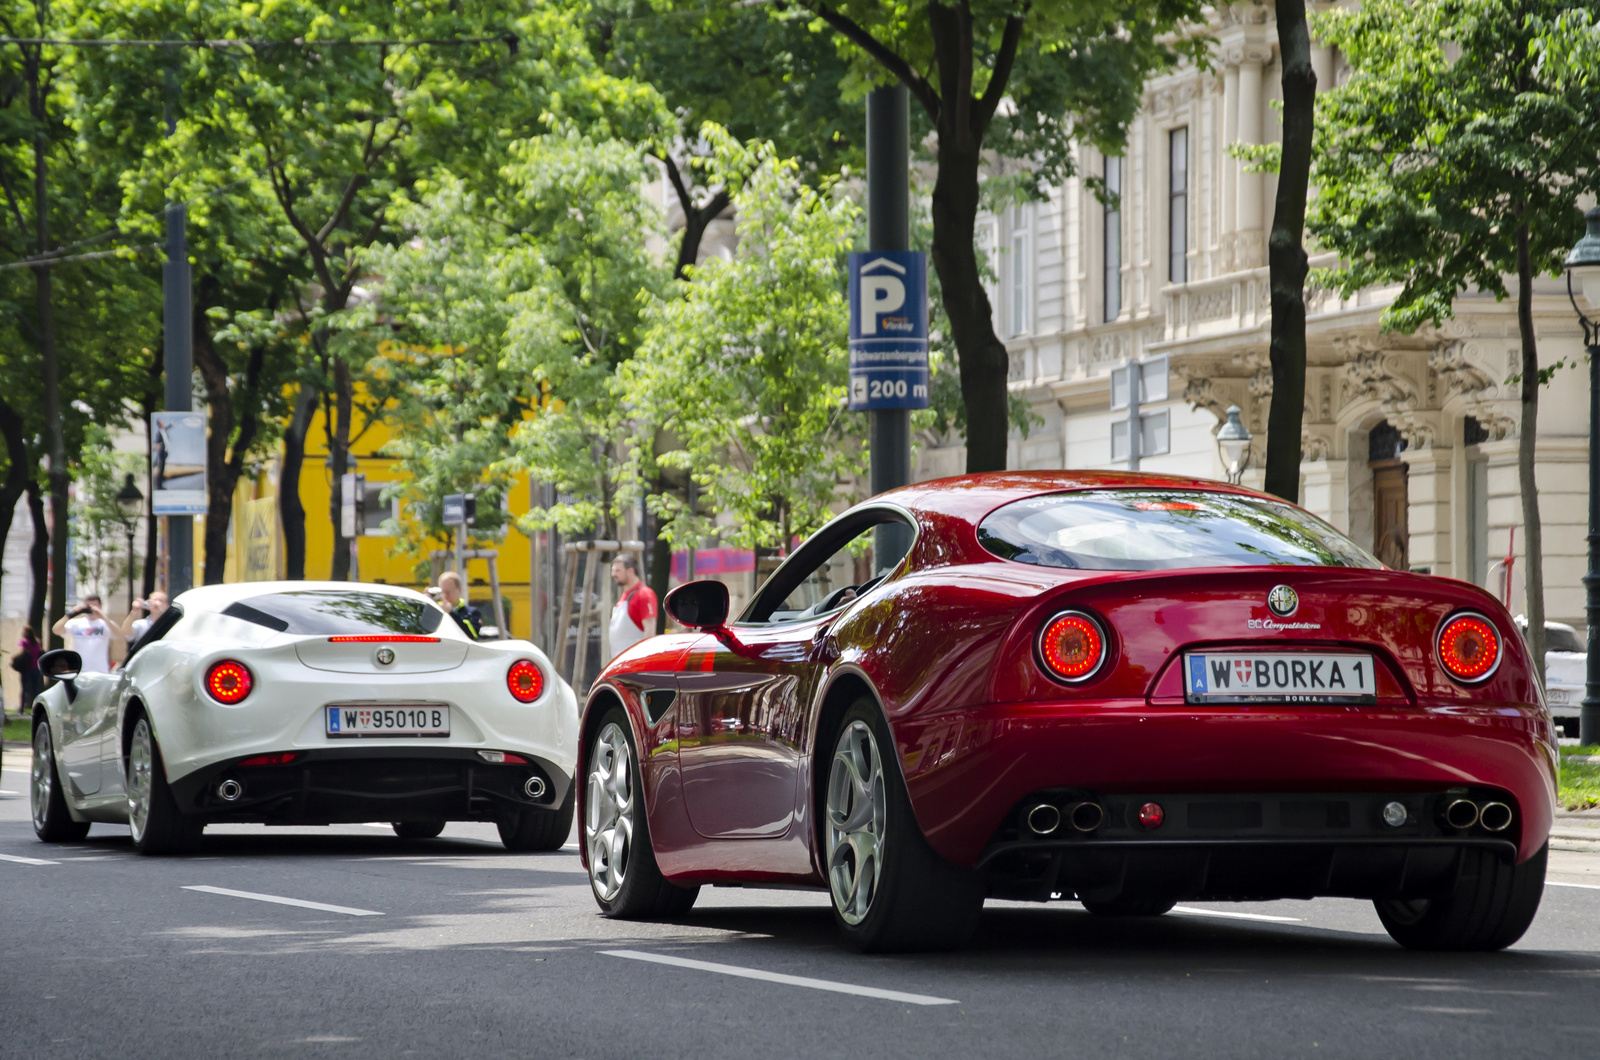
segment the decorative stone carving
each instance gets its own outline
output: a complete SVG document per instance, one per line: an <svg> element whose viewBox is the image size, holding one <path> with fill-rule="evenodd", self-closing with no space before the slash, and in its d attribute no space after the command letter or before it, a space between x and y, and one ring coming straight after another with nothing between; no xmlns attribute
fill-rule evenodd
<svg viewBox="0 0 1600 1060"><path fill-rule="evenodd" d="M1334 448L1332 439L1322 434L1303 429L1301 446L1302 450L1302 463L1326 460L1333 454Z"/></svg>
<svg viewBox="0 0 1600 1060"><path fill-rule="evenodd" d="M1088 361L1091 366L1110 362L1127 360L1131 355L1130 335L1126 332L1113 332L1092 337L1088 345Z"/></svg>
<svg viewBox="0 0 1600 1060"><path fill-rule="evenodd" d="M1189 315L1192 320L1200 322L1228 317L1234 314L1234 289L1230 287L1225 289L1209 292L1192 297L1189 303L1190 310Z"/></svg>
<svg viewBox="0 0 1600 1060"><path fill-rule="evenodd" d="M1427 362L1429 368L1439 379L1446 398L1456 394L1492 396L1487 392L1494 390L1494 381L1489 374L1476 365L1483 363L1483 355L1478 343L1458 340L1440 344L1429 352Z"/></svg>
<svg viewBox="0 0 1600 1060"><path fill-rule="evenodd" d="M1416 408L1418 401L1417 385L1402 373L1387 350L1375 348L1361 349L1374 344L1353 337L1343 340L1350 358L1346 366L1346 374L1351 383L1352 397L1374 399L1390 410ZM1335 346L1340 346L1340 339L1335 338Z"/></svg>
<svg viewBox="0 0 1600 1060"><path fill-rule="evenodd" d="M1248 392L1259 401L1265 401L1271 398L1273 391L1273 380L1270 367L1263 367L1255 372L1251 377L1248 383Z"/></svg>

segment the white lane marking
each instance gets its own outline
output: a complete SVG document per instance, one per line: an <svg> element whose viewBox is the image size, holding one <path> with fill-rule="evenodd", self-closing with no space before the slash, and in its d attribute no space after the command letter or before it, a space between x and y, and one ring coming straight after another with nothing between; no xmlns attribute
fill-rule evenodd
<svg viewBox="0 0 1600 1060"><path fill-rule="evenodd" d="M1233 919L1239 919L1275 923L1303 923L1305 918L1297 918L1259 914L1214 910L1180 906L1174 906L1171 911L1182 914L1208 916Z"/></svg>
<svg viewBox="0 0 1600 1060"><path fill-rule="evenodd" d="M1600 890L1600 885L1594 884L1575 883L1559 881L1546 880L1546 885L1564 887L1596 890Z"/></svg>
<svg viewBox="0 0 1600 1060"><path fill-rule="evenodd" d="M392 825L387 823L365 822L363 826L371 828L386 830L392 830Z"/></svg>
<svg viewBox="0 0 1600 1060"><path fill-rule="evenodd" d="M50 865L59 864L59 861L33 858L29 857L5 854L0 854L0 860L22 864L37 865Z"/></svg>
<svg viewBox="0 0 1600 1060"><path fill-rule="evenodd" d="M385 914L381 912L245 891L202 885L183 886L183 889L212 894L226 896L355 916L380 916Z"/></svg>
<svg viewBox="0 0 1600 1060"><path fill-rule="evenodd" d="M2 789L0 789L0 795L13 796L18 796L22 794L21 792Z"/></svg>
<svg viewBox="0 0 1600 1060"><path fill-rule="evenodd" d="M957 1004L957 1000L765 971L730 965L630 950L610 950L601 953L611 956L782 984L925 1006Z"/></svg>

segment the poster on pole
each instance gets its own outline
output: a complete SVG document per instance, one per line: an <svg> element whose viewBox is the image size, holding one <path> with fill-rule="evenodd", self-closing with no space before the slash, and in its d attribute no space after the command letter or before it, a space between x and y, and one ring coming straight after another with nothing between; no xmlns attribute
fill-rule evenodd
<svg viewBox="0 0 1600 1060"><path fill-rule="evenodd" d="M206 463L206 418L203 412L166 411L151 413L151 470L153 487L151 509L153 515L203 515L207 512Z"/></svg>
<svg viewBox="0 0 1600 1060"><path fill-rule="evenodd" d="M918 251L874 251L850 254L849 289L850 323L849 348L849 407L853 410L894 409L920 409L929 407L928 322L926 256Z"/></svg>

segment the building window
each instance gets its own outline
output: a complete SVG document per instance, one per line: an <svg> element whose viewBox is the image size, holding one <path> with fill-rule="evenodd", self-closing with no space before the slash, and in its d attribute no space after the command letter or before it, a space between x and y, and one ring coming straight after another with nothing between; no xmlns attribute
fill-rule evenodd
<svg viewBox="0 0 1600 1060"><path fill-rule="evenodd" d="M1122 306L1121 271L1122 263L1122 248L1120 218L1120 197L1122 190L1122 158L1108 157L1104 159L1103 178L1107 195L1113 201L1103 206L1103 236L1104 288L1103 319L1109 323L1119 317Z"/></svg>
<svg viewBox="0 0 1600 1060"><path fill-rule="evenodd" d="M1010 279L1011 283L1010 332L1013 336L1027 332L1028 249L1025 212L1023 206L1012 207Z"/></svg>
<svg viewBox="0 0 1600 1060"><path fill-rule="evenodd" d="M1000 269L998 257L998 221L992 219L979 222L975 239L984 275L983 288L991 310L991 324L998 335L1003 331L999 320L1001 309L997 280Z"/></svg>
<svg viewBox="0 0 1600 1060"><path fill-rule="evenodd" d="M1187 283L1188 220L1187 205L1188 179L1188 158L1187 127L1169 131L1169 281L1175 283Z"/></svg>

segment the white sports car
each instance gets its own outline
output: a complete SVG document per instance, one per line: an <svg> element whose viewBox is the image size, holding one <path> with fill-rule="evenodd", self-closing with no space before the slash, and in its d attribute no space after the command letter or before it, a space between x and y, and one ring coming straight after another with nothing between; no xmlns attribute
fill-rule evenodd
<svg viewBox="0 0 1600 1060"><path fill-rule="evenodd" d="M181 594L111 674L83 673L76 652L47 652L40 666L57 681L35 703L31 797L35 831L47 843L83 839L92 822L127 824L141 853L183 852L196 846L207 823L240 822L293 825L386 821L405 839L437 836L448 820L494 821L510 850L557 849L571 830L578 708L572 690L535 646L519 640L473 642L442 609L418 592L396 586L334 582L259 582L201 587Z"/></svg>

